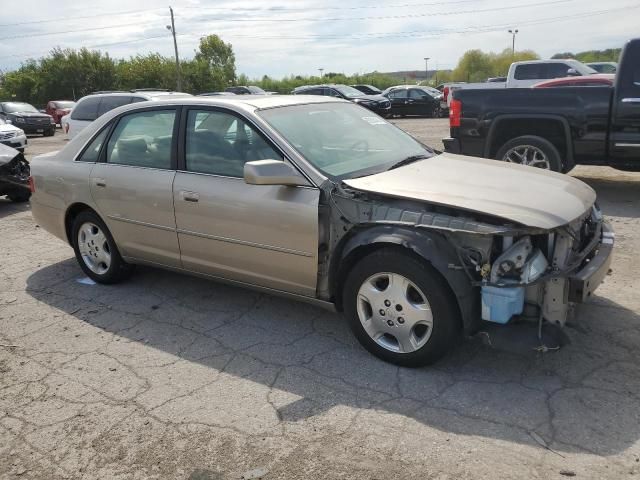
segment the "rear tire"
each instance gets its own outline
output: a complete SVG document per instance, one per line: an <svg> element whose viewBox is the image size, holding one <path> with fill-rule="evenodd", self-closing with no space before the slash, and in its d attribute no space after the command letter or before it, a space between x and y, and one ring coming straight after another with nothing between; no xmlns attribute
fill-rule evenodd
<svg viewBox="0 0 640 480"><path fill-rule="evenodd" d="M496 155L496 159L507 162L516 163L525 165L559 172L563 172L563 166L561 156L557 148L550 142L542 137L534 136L521 136L508 141L499 149Z"/></svg>
<svg viewBox="0 0 640 480"><path fill-rule="evenodd" d="M130 277L134 270L134 266L125 262L120 255L115 242L107 227L97 214L87 210L78 214L73 223L72 230L72 242L77 261L85 274L97 283L112 284L120 282Z"/></svg>
<svg viewBox="0 0 640 480"><path fill-rule="evenodd" d="M421 367L435 362L444 356L452 347L459 332L461 323L459 310L452 294L441 275L427 262L415 256L394 248L384 248L369 255L356 264L347 277L343 290L344 313L353 333L366 350L385 361L407 367Z"/></svg>

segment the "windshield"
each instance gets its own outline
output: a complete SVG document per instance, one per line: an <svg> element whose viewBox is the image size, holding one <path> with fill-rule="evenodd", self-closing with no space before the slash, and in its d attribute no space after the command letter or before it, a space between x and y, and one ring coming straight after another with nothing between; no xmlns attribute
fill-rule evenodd
<svg viewBox="0 0 640 480"><path fill-rule="evenodd" d="M275 108L257 112L260 116L284 137L302 155L313 165L325 175L335 180L339 180L364 176L384 171L404 159L418 155L433 156L434 152L421 144L401 130L380 117L368 113L360 107L349 103L322 103Z"/></svg>
<svg viewBox="0 0 640 480"><path fill-rule="evenodd" d="M38 113L38 110L30 104L17 102L8 102L2 104L4 111L8 113L25 112L31 112Z"/></svg>
<svg viewBox="0 0 640 480"><path fill-rule="evenodd" d="M338 86L333 86L331 87L338 91L343 95L348 98L351 98L360 97L364 95L364 93L352 87L344 85L336 85Z"/></svg>
<svg viewBox="0 0 640 480"><path fill-rule="evenodd" d="M75 102L71 101L57 101L53 104L57 107L55 108L61 109L72 108L75 106Z"/></svg>
<svg viewBox="0 0 640 480"><path fill-rule="evenodd" d="M425 91L426 93L435 98L436 98L442 95L442 92L434 88L430 87L421 87L421 90Z"/></svg>
<svg viewBox="0 0 640 480"><path fill-rule="evenodd" d="M247 87L252 94L257 94L266 93L264 90L259 87L255 86L251 86Z"/></svg>

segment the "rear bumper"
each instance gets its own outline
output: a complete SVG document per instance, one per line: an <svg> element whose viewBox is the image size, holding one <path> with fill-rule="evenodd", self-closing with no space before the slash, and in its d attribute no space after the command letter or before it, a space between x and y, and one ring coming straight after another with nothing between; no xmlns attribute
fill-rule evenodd
<svg viewBox="0 0 640 480"><path fill-rule="evenodd" d="M446 152L449 153L456 154L460 154L461 152L461 145L459 139L455 138L447 137L442 140Z"/></svg>
<svg viewBox="0 0 640 480"><path fill-rule="evenodd" d="M598 287L602 282L609 271L612 260L615 235L611 227L605 221L602 228L602 237L601 241L594 250L592 255L584 266L569 276L569 301L579 303L586 301Z"/></svg>

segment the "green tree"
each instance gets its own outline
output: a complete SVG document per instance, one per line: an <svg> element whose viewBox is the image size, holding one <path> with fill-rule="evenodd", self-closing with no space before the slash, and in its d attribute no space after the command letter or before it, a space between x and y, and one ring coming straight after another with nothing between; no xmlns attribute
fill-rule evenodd
<svg viewBox="0 0 640 480"><path fill-rule="evenodd" d="M187 71L185 75L190 86L195 90L205 91L222 90L231 83L235 83L236 79L235 60L232 45L224 42L218 35L209 35L201 38L198 50L196 50L193 62L186 62L195 64L185 66Z"/></svg>
<svg viewBox="0 0 640 480"><path fill-rule="evenodd" d="M128 60L122 60L118 62L116 67L117 77L117 88L125 90L137 88L147 88L174 89L176 84L176 69L175 62L171 59L163 56L158 53L153 53L146 55L140 55L132 57Z"/></svg>

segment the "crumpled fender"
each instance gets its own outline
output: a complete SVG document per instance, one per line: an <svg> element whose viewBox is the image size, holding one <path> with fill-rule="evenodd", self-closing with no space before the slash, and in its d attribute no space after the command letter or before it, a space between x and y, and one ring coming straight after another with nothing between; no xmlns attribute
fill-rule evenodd
<svg viewBox="0 0 640 480"><path fill-rule="evenodd" d="M461 314L465 333L471 333L476 329L480 321L480 310L479 289L472 286L469 278L463 269L459 267L460 261L451 242L442 233L411 228L403 228L396 225L377 225L363 228L355 227L350 234L343 238L335 251L331 269L330 280L339 308L341 304L341 282L344 277L345 271L358 255L358 250L363 248L368 250L375 246L384 244L391 245L396 245L412 251L429 262L444 277L456 298Z"/></svg>

